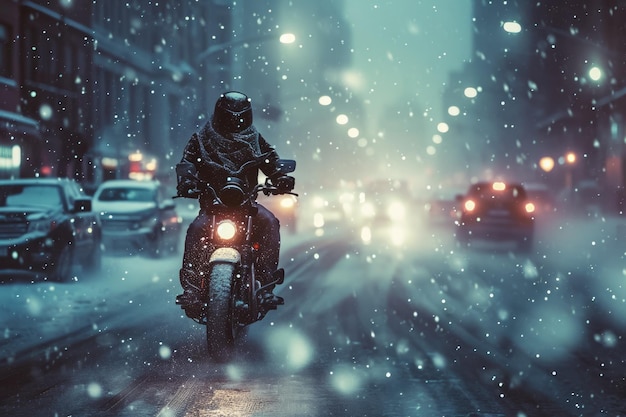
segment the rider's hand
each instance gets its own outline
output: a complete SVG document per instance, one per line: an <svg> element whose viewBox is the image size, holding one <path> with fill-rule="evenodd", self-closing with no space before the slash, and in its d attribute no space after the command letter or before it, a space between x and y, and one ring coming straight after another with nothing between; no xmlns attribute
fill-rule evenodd
<svg viewBox="0 0 626 417"><path fill-rule="evenodd" d="M273 181L274 185L281 191L284 192L288 192L293 190L295 186L295 178L290 176L285 175L277 177Z"/></svg>
<svg viewBox="0 0 626 417"><path fill-rule="evenodd" d="M195 198L198 194L198 188L197 183L193 179L187 178L183 178L177 185L177 192L179 196Z"/></svg>

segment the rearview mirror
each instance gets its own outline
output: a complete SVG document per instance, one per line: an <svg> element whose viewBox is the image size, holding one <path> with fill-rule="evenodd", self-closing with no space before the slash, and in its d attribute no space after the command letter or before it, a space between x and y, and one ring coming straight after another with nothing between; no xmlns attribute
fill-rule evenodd
<svg viewBox="0 0 626 417"><path fill-rule="evenodd" d="M92 200L89 198L79 198L74 201L73 211L76 212L88 212L92 211Z"/></svg>
<svg viewBox="0 0 626 417"><path fill-rule="evenodd" d="M288 173L294 172L296 168L296 162L295 160L285 159L278 159L277 162L278 169L280 172L285 174Z"/></svg>
<svg viewBox="0 0 626 417"><path fill-rule="evenodd" d="M178 178L191 176L195 176L197 171L195 165L190 162L186 161L182 161L176 165L176 173Z"/></svg>

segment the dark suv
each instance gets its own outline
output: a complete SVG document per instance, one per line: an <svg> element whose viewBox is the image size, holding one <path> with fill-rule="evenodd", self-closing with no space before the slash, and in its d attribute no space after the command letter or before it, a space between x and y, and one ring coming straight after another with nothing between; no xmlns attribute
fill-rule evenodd
<svg viewBox="0 0 626 417"><path fill-rule="evenodd" d="M459 203L459 218L457 224L457 240L462 244L467 244L474 239L503 241L512 240L516 242L519 249L523 251L528 251L532 248L534 231L534 204L528 200L524 187L520 184L497 181L493 182L481 182L471 185L465 195L458 196Z"/></svg>
<svg viewBox="0 0 626 417"><path fill-rule="evenodd" d="M47 179L16 179L0 181L0 272L4 274L18 270L45 276L51 280L59 281L70 280L73 266L80 264L86 271L97 271L101 265L101 234L100 225L96 214L91 211L91 200L83 191L78 183L70 179L45 178Z"/></svg>

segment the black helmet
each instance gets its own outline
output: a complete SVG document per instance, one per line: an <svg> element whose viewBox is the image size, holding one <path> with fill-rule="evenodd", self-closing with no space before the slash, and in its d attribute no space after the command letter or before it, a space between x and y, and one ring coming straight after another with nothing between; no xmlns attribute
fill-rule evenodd
<svg viewBox="0 0 626 417"><path fill-rule="evenodd" d="M219 133L223 135L227 134L238 133L248 128L252 125L253 119L251 100L245 94L234 91L223 93L216 103L212 123L213 128Z"/></svg>

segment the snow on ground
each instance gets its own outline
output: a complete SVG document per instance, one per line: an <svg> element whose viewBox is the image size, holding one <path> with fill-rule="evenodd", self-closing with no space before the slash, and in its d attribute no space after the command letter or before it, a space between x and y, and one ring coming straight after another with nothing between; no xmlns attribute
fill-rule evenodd
<svg viewBox="0 0 626 417"><path fill-rule="evenodd" d="M174 297L179 290L178 275L180 255L159 259L150 259L139 256L123 257L104 256L102 273L95 276L82 278L66 283L20 281L0 285L0 363L10 362L16 354L30 347L79 331L97 331L101 318L106 316L108 311L123 310L120 306L133 304L139 296L153 288L162 293L164 303L174 303ZM626 247L626 222L620 218L609 217L584 220L570 220L548 226L551 233L563 249L549 255L559 257L555 261L561 265L568 265L570 270L582 269L592 275L596 274L601 278L589 283L598 302L604 303L613 312L612 316L618 321L626 311L626 289L623 284L626 273L625 251ZM282 238L283 253L289 248L311 239L310 233L299 233L294 235L284 234ZM291 259L281 259L282 267Z"/></svg>
<svg viewBox="0 0 626 417"><path fill-rule="evenodd" d="M177 269L177 258L149 259L136 256L126 258L104 256L103 261L103 269L99 274L67 283L21 281L0 285L0 330L3 336L0 340L0 361L9 360L17 353L27 348L79 331L90 330L97 331L99 319L106 315L107 311L116 311L121 304L132 304L134 297L149 290L151 286L162 288L164 280L178 279L173 274ZM172 302L176 294L171 294Z"/></svg>

